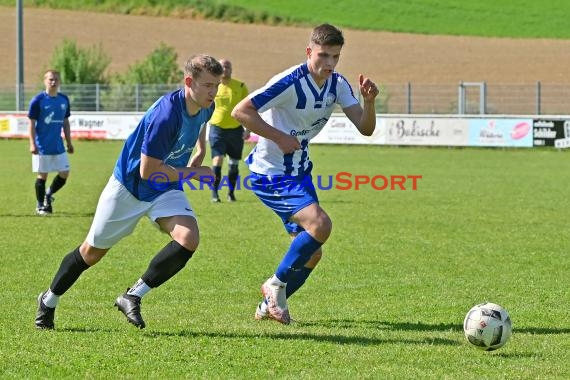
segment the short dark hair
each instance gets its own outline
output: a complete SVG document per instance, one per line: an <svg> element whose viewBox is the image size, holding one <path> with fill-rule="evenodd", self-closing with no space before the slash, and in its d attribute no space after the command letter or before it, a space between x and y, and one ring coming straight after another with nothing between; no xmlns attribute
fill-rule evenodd
<svg viewBox="0 0 570 380"><path fill-rule="evenodd" d="M203 54L199 54L191 57L186 63L184 69L184 74L193 78L198 78L204 70L211 74L215 76L221 76L223 73L223 68L217 59L211 56Z"/></svg>
<svg viewBox="0 0 570 380"><path fill-rule="evenodd" d="M50 73L57 76L59 78L61 76L59 71L58 71L54 69L47 69L44 73L44 78Z"/></svg>
<svg viewBox="0 0 570 380"><path fill-rule="evenodd" d="M310 39L310 42L318 45L325 46L344 46L344 38L341 30L330 24L325 23L318 26L313 29Z"/></svg>

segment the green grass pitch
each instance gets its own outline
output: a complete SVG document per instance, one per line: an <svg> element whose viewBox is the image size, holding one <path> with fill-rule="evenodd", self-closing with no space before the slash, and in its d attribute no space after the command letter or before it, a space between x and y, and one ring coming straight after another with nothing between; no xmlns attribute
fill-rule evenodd
<svg viewBox="0 0 570 380"><path fill-rule="evenodd" d="M570 378L570 346L569 281L570 265L569 152L550 149L464 149L361 146L312 146L316 175L329 176L343 171L358 175L423 175L416 190L377 191L368 186L356 191L320 191L321 204L333 220L333 232L324 249L324 259L307 283L290 301L291 314L298 322L287 327L271 321L256 322L252 316L260 297L259 286L274 269L290 241L274 215L246 189L237 192L238 203L211 204L209 191L187 191L201 227L201 246L182 273L144 297L142 309L148 328L135 330L113 306L114 298L140 277L152 256L169 240L143 219L133 234L117 244L99 264L88 270L62 299L56 314L56 331L36 331L33 324L37 295L49 284L63 256L85 239L99 195L110 174L123 142L77 142L69 183L57 194L52 217L35 217L34 186L27 141L0 140L0 282L0 378L113 378L376 379ZM505 347L491 354L480 351L465 342L461 326L465 313L475 304L486 300L501 304L510 312L515 333Z"/></svg>

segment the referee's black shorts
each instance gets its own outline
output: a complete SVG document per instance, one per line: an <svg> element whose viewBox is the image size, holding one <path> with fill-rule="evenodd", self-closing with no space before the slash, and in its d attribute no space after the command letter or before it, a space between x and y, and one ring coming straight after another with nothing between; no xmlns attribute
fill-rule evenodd
<svg viewBox="0 0 570 380"><path fill-rule="evenodd" d="M231 158L237 160L241 160L244 143L243 136L244 128L240 126L236 128L228 129L221 128L214 125L210 125L209 134L209 142L211 149L211 157L219 156L223 156L227 155Z"/></svg>

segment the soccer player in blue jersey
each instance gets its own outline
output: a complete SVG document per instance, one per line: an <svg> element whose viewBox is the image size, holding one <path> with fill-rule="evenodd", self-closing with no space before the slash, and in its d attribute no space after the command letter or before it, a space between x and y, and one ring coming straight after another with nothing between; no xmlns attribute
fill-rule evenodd
<svg viewBox="0 0 570 380"><path fill-rule="evenodd" d="M142 329L146 326L140 311L141 298L152 289L158 287L181 270L192 256L199 243L199 231L195 215L181 187L187 179L213 178L212 170L202 164L205 154L205 127L214 110L214 101L223 70L219 62L211 56L197 55L187 60L184 70L184 87L161 97L149 108L136 128L126 141L110 179L100 197L90 230L85 241L64 257L49 289L39 295L35 325L41 329L53 329L55 308L60 298L74 283L84 271L99 262L111 247L133 231L139 220L145 216L160 230L170 235L172 240L153 257L145 273L127 291L116 299L115 304L129 322ZM197 151L191 158L195 146Z"/></svg>
<svg viewBox="0 0 570 380"><path fill-rule="evenodd" d="M60 75L58 71L50 69L45 72L44 77L45 90L38 94L31 100L28 111L30 152L32 153L32 171L37 173L35 185L37 203L36 212L39 216L53 213L52 205L53 195L66 184L70 169L67 153L73 154L74 149L71 139L69 119L70 115L70 103L68 97L64 94L59 92L60 80ZM46 193L45 187L49 172L58 172ZM66 151L61 137L62 129L66 142Z"/></svg>
<svg viewBox="0 0 570 380"><path fill-rule="evenodd" d="M363 107L359 104L347 80L335 70L344 42L343 32L329 24L323 24L313 30L306 52L307 62L290 68L275 76L262 88L252 93L235 107L232 114L242 125L260 136L258 143L246 159L251 173L253 191L265 205L272 209L281 219L292 240L289 248L274 273L262 286L263 301L257 305L255 319L271 318L288 325L291 321L287 300L292 295L303 285L322 256L322 246L329 237L332 227L331 219L320 205L311 177L312 162L309 157L309 142L325 125L336 105L340 106L346 115L363 136L374 133L376 121L375 100L379 90L374 82L360 74L358 87L363 100Z"/></svg>

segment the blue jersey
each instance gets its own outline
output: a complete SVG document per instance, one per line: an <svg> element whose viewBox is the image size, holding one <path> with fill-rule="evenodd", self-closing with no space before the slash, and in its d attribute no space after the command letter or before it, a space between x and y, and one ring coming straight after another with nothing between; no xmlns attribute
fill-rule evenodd
<svg viewBox="0 0 570 380"><path fill-rule="evenodd" d="M141 154L160 160L173 167L183 167L187 166L201 130L211 117L214 110L214 103L208 108L203 108L196 114L192 116L187 113L185 99L184 90L180 89L159 98L147 111L136 128L128 138L117 161L114 171L114 176L138 199L144 201L152 201L166 191L180 189L179 181L172 182L167 186L161 186L159 190L140 177Z"/></svg>
<svg viewBox="0 0 570 380"><path fill-rule="evenodd" d="M304 63L290 68L272 78L265 86L249 95L250 100L267 123L277 129L298 139L301 145L300 149L291 154L284 154L274 142L268 139L260 137L256 146L245 160L252 172L265 175L303 176L311 170L312 164L309 158L308 149L309 141L320 132L327 122L337 103L343 109L358 103L347 80L335 70L320 89L310 74L308 66Z"/></svg>
<svg viewBox="0 0 570 380"><path fill-rule="evenodd" d="M28 117L36 122L35 126L36 132L35 142L38 148L38 153L42 155L54 155L61 154L65 152L63 141L61 136L64 122L64 119L69 118L70 114L70 102L66 95L59 93L55 96L51 96L45 92L36 95L31 101L29 106Z"/></svg>

